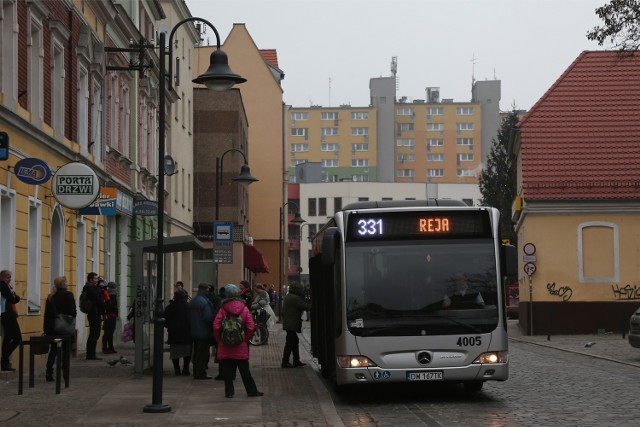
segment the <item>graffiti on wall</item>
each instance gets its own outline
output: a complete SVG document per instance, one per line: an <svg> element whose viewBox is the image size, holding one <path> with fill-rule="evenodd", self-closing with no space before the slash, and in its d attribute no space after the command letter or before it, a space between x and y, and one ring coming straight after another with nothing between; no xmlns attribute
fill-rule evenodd
<svg viewBox="0 0 640 427"><path fill-rule="evenodd" d="M572 288L568 286L562 286L556 289L556 282L546 284L550 295L561 297L563 301L567 301L571 298L572 294Z"/></svg>
<svg viewBox="0 0 640 427"><path fill-rule="evenodd" d="M619 300L635 300L640 299L640 285L634 285L628 284L623 287L619 287L617 284L612 286L613 293L615 298Z"/></svg>

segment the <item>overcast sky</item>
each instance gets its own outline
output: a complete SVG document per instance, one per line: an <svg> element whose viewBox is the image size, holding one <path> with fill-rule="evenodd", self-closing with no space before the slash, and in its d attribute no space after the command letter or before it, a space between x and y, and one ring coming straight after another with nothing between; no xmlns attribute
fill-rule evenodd
<svg viewBox="0 0 640 427"><path fill-rule="evenodd" d="M410 99L425 99L425 87L440 87L441 98L452 98L456 101L465 102L471 99L471 80L500 79L502 89L500 110L510 110L513 105L520 109L529 110L583 50L600 50L611 46L601 47L586 38L586 32L602 23L595 13L596 8L605 4L608 0L185 0L193 16L205 18L215 25L224 41L234 23L244 23L259 49L276 49L280 68L284 71L284 101L292 106L305 107L310 105L335 106L346 104L360 106L369 105L369 78L391 76L391 57L397 57L398 97L405 96ZM207 35L214 44L215 37L210 30Z"/></svg>

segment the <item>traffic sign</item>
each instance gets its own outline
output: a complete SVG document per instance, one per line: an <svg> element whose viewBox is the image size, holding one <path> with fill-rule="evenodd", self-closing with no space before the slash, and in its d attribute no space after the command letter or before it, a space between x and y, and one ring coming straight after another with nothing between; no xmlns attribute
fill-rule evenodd
<svg viewBox="0 0 640 427"><path fill-rule="evenodd" d="M523 268L525 273L529 276L532 276L536 271L536 265L530 262L529 262L525 264Z"/></svg>
<svg viewBox="0 0 640 427"><path fill-rule="evenodd" d="M532 243L526 243L523 248L523 252L527 255L534 255L536 251L536 248L534 244Z"/></svg>

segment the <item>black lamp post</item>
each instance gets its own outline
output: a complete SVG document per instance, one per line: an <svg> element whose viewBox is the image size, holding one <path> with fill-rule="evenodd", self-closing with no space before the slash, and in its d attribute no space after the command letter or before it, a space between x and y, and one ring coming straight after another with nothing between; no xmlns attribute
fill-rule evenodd
<svg viewBox="0 0 640 427"><path fill-rule="evenodd" d="M172 90L171 81L173 77L173 38L178 27L187 22L200 21L211 27L216 36L217 48L211 55L209 69L192 82L201 83L214 90L221 91L229 89L235 84L243 83L247 80L232 72L228 65L228 59L226 54L220 50L220 38L217 30L210 22L201 18L191 17L178 22L172 29L169 37L167 53L166 35L163 31L159 35L159 70L160 74L159 107L160 116L159 121L158 155L157 232L157 275L156 296L154 316L153 370L152 403L144 406L143 411L149 413L162 413L171 411L171 407L162 402L163 382L164 316L163 282L164 278L164 193L165 189L164 174L165 128L166 113L165 108L166 96L165 91ZM166 69L167 56L168 56L169 70L168 75Z"/></svg>
<svg viewBox="0 0 640 427"><path fill-rule="evenodd" d="M244 164L242 165L240 175L237 176L231 179L243 185L248 185L259 180L251 175L249 166L245 154L239 149L232 148L225 151L221 157L216 157L216 176L215 199L215 221L219 221L220 195L220 191L223 181L223 163L225 155L231 152L238 152L244 158ZM213 249L213 259L215 266L215 279L216 289L218 289L218 264L215 260L215 246Z"/></svg>
<svg viewBox="0 0 640 427"><path fill-rule="evenodd" d="M279 296L278 313L279 321L283 320L282 319L283 283L283 266L284 260L283 260L284 230L284 225L285 221L284 210L287 205L292 204L296 206L295 216L291 223L298 225L300 225L306 222L305 220L301 218L298 204L292 201L287 201L280 209L280 217L279 248Z"/></svg>

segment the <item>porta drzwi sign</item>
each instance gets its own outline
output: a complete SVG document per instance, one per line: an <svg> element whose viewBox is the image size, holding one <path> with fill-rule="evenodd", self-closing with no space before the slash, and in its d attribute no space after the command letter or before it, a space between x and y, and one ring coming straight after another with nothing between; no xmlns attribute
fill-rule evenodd
<svg viewBox="0 0 640 427"><path fill-rule="evenodd" d="M84 208L92 204L98 196L99 192L100 186L97 174L88 166L82 163L77 162L73 162L65 165L59 169L54 175L52 192L54 196L59 203L67 208L76 209Z"/></svg>

